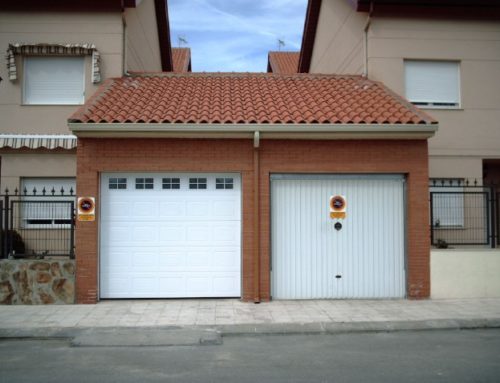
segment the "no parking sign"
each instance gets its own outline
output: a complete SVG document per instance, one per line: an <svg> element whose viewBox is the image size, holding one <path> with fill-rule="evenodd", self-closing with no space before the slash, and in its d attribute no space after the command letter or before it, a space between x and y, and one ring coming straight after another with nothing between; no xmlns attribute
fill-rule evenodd
<svg viewBox="0 0 500 383"><path fill-rule="evenodd" d="M335 219L344 219L346 216L346 205L347 205L345 196L339 195L335 195L330 197L329 205L330 207L330 218Z"/></svg>
<svg viewBox="0 0 500 383"><path fill-rule="evenodd" d="M95 221L95 198L93 197L79 197L77 202L78 206L78 221Z"/></svg>

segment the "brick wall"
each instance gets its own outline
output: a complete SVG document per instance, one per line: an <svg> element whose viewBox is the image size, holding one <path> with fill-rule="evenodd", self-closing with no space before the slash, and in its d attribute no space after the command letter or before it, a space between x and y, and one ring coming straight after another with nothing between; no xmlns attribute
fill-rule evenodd
<svg viewBox="0 0 500 383"><path fill-rule="evenodd" d="M429 237L427 196L428 169L426 140L395 140L391 141L357 140L322 141L262 140L260 152L260 293L263 300L270 299L269 246L270 241L269 222L269 173L402 173L407 175L408 184L408 295L413 298L429 297ZM99 210L99 173L120 171L133 172L239 172L242 176L243 235L242 240L242 299L250 300L254 299L253 236L253 140L163 139L108 139L80 138L77 153L77 189L80 196L95 196ZM76 298L78 303L94 303L98 298L98 221L92 222L78 222L76 243L77 255Z"/></svg>

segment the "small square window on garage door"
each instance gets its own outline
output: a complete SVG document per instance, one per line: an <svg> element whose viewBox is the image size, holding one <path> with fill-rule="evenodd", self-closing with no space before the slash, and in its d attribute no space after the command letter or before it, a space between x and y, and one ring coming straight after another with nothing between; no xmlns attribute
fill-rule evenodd
<svg viewBox="0 0 500 383"><path fill-rule="evenodd" d="M154 189L154 179L152 178L136 178L135 181L135 188L138 189Z"/></svg>
<svg viewBox="0 0 500 383"><path fill-rule="evenodd" d="M207 189L207 178L189 178L189 189Z"/></svg>
<svg viewBox="0 0 500 383"><path fill-rule="evenodd" d="M126 189L127 187L127 179L125 178L110 178L109 181L109 189Z"/></svg>
<svg viewBox="0 0 500 383"><path fill-rule="evenodd" d="M216 178L216 189L233 189L233 178Z"/></svg>
<svg viewBox="0 0 500 383"><path fill-rule="evenodd" d="M165 189L180 189L180 178L162 178L162 188Z"/></svg>

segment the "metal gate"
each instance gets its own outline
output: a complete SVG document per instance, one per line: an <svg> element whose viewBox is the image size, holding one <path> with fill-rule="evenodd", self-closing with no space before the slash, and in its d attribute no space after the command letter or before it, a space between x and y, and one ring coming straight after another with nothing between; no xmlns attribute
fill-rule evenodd
<svg viewBox="0 0 500 383"><path fill-rule="evenodd" d="M499 224L500 212L499 201L500 195L495 186L488 186L465 183L449 182L437 183L433 182L430 186L430 211L431 233L431 245L440 248L447 248L451 246L497 247L499 243Z"/></svg>
<svg viewBox="0 0 500 383"><path fill-rule="evenodd" d="M7 189L0 197L0 258L43 258L47 256L68 256L74 259L75 215L75 197L72 190L67 195L63 189L57 195L54 189L48 194L44 189L39 195L36 190L29 194L26 189L21 195L16 189L15 194L9 194Z"/></svg>

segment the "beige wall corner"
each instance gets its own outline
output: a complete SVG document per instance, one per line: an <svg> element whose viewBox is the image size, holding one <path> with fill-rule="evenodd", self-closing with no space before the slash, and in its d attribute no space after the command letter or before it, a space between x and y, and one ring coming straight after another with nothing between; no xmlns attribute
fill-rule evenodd
<svg viewBox="0 0 500 383"><path fill-rule="evenodd" d="M362 74L364 67L364 27L367 20L366 14L356 12L350 4L344 0L324 0L322 2L315 41L311 60L310 73Z"/></svg>
<svg viewBox="0 0 500 383"><path fill-rule="evenodd" d="M124 13L125 27L126 53L126 71L135 71L158 72L162 71L156 16L153 0L147 0L139 3L136 8L127 8Z"/></svg>
<svg viewBox="0 0 500 383"><path fill-rule="evenodd" d="M448 250L431 250L431 299L437 299L472 298L500 298L500 249L475 249L465 250L452 249Z"/></svg>
<svg viewBox="0 0 500 383"><path fill-rule="evenodd" d="M0 182L2 193L7 187L12 193L15 188L21 188L21 178L26 177L49 177L53 178L62 177L76 177L76 151L59 152L31 153L10 151L9 153L0 153L1 159L1 180Z"/></svg>

